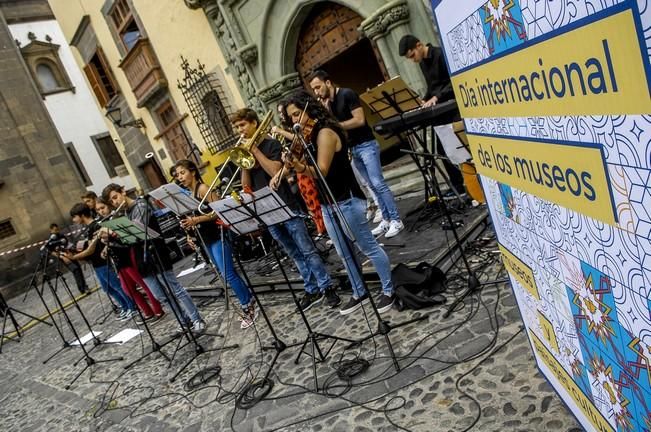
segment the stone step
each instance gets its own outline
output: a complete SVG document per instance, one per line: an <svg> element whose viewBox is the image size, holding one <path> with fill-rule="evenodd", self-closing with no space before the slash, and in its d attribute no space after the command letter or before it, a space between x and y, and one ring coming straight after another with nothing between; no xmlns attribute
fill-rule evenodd
<svg viewBox="0 0 651 432"><path fill-rule="evenodd" d="M423 179L416 165L410 156L404 156L383 167L384 176L395 197L401 197L407 194L420 193L424 188Z"/></svg>

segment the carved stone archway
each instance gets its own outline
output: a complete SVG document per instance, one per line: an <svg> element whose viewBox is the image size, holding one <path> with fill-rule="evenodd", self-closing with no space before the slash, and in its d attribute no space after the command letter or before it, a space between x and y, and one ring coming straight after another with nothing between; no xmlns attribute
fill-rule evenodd
<svg viewBox="0 0 651 432"><path fill-rule="evenodd" d="M406 33L417 34L422 40L435 43L435 30L424 0L332 0L328 2L317 0L267 1L247 0L183 0L191 8L202 8L213 28L228 64L227 73L233 77L243 97L252 108L262 111L302 84L296 68L297 47L303 25L315 8L324 3L340 5L361 17L355 30L365 38L378 53L389 76L401 75L416 90L424 88L424 82L419 69L398 56L397 47L399 39Z"/></svg>

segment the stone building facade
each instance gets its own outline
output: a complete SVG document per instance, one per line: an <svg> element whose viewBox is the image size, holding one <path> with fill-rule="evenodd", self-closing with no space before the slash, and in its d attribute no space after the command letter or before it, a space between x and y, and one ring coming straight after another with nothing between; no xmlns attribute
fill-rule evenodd
<svg viewBox="0 0 651 432"><path fill-rule="evenodd" d="M46 3L33 1L17 1L1 0L0 5L0 95L0 251L12 250L46 238L49 224L53 222L63 224L71 207L85 190L76 173L43 102L42 95L32 79L17 45L9 30L10 24L36 18L53 17ZM19 284L34 267L38 249L32 248L21 252L0 255L0 287Z"/></svg>
<svg viewBox="0 0 651 432"><path fill-rule="evenodd" d="M339 0L335 1L293 0L268 1L264 0L184 0L189 8L203 10L208 18L229 65L228 72L233 75L247 103L259 111L270 108L284 96L303 85L308 73L318 68L326 69L338 84L361 91L374 86L391 77L399 75L413 88L422 92L425 85L418 66L398 56L398 42L404 34L414 34L424 41L437 45L437 34L427 2L422 0Z"/></svg>
<svg viewBox="0 0 651 432"><path fill-rule="evenodd" d="M179 159L198 158L197 147L202 154L201 160L205 167L205 180L210 181L219 165L218 148L232 142L234 137L228 117L231 107L242 105L242 100L235 84L225 70L227 66L207 19L202 12L187 8L182 1L170 0L163 2L148 0L48 0L66 37L72 46L76 61L84 71L88 83L94 91L97 104L104 113L114 112L121 118L120 125L106 121L111 134L118 138L118 144L131 168L131 173L145 192L168 181L170 167ZM199 69L206 74L203 81L187 75ZM184 90L189 90L193 97L189 103ZM188 81L190 89L182 87Z"/></svg>

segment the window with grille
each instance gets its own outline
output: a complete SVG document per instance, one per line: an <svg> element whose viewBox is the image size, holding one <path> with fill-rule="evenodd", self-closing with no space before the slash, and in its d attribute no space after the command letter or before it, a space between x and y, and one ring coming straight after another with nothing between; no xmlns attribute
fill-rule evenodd
<svg viewBox="0 0 651 432"><path fill-rule="evenodd" d="M8 219L1 222L0 223L0 240L6 239L11 237L17 234L15 229L10 219Z"/></svg>

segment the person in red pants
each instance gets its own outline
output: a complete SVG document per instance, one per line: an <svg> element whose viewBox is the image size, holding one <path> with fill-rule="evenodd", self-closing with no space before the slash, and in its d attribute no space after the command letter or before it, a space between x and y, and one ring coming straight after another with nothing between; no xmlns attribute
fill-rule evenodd
<svg viewBox="0 0 651 432"><path fill-rule="evenodd" d="M116 267L119 279L124 292L134 301L142 313L145 320L150 324L164 316L164 312L160 303L154 296L144 281L136 265L135 256L135 250L131 247L120 244L119 242L113 241L114 237L103 234L103 240L108 242L108 252ZM96 209L100 217L109 217L112 212L112 207L99 197L96 205ZM142 294L137 290L136 285L140 286L145 295Z"/></svg>

